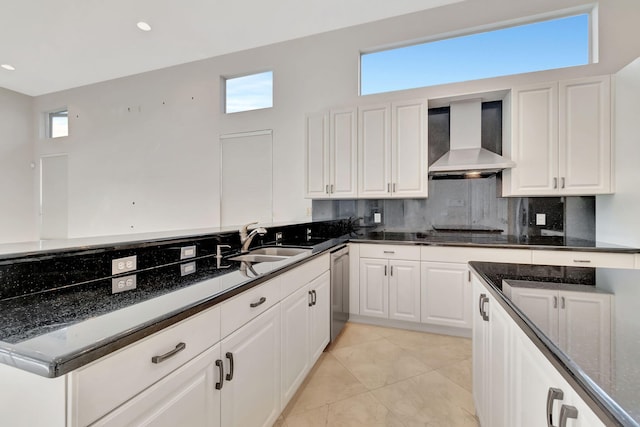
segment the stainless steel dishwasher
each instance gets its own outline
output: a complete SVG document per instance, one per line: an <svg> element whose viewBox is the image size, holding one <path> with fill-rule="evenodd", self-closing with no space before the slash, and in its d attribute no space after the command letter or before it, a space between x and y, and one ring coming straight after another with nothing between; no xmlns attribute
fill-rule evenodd
<svg viewBox="0 0 640 427"><path fill-rule="evenodd" d="M349 249L346 245L336 249L331 252L331 300L332 304L331 315L331 341L333 342L338 335L342 330L349 318Z"/></svg>

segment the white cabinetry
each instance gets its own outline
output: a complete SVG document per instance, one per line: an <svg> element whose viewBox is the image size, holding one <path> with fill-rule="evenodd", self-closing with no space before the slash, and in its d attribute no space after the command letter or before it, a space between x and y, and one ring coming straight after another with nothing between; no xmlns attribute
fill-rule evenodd
<svg viewBox="0 0 640 427"><path fill-rule="evenodd" d="M360 249L360 271L359 275L360 285L360 315L377 317L416 322L420 322L420 264L417 260L405 259L396 259L396 257L406 256L410 258L419 259L419 248L383 245L362 245Z"/></svg>
<svg viewBox="0 0 640 427"><path fill-rule="evenodd" d="M473 395L480 424L484 426L502 426L537 427L546 425L589 426L595 427L604 425L553 365L534 344L475 275L472 280L473 284ZM566 424L560 424L560 416L564 406L565 412L574 408L577 412L577 419L569 418Z"/></svg>
<svg viewBox="0 0 640 427"><path fill-rule="evenodd" d="M503 291L526 316L565 353L570 357L594 380L599 384L609 384L611 368L611 295L603 292L597 292L590 286L571 285L571 289L581 287L583 291L576 290L542 289L527 287L525 282L512 281L503 285Z"/></svg>
<svg viewBox="0 0 640 427"><path fill-rule="evenodd" d="M97 426L150 425L158 427L171 427L179 425L210 427L220 426L220 399L222 383L224 381L220 356L220 345L216 345L183 366L92 425Z"/></svg>
<svg viewBox="0 0 640 427"><path fill-rule="evenodd" d="M454 263L421 262L421 322L426 323L471 329L471 287L469 281L469 272L467 264Z"/></svg>
<svg viewBox="0 0 640 427"><path fill-rule="evenodd" d="M260 315L230 335L221 342L221 353L225 367L225 381L222 389L221 402L221 422L224 427L270 426L277 420L281 410L281 386L280 310L279 306L275 306Z"/></svg>
<svg viewBox="0 0 640 427"><path fill-rule="evenodd" d="M610 193L612 189L611 121L610 76L601 76L512 88L512 131L511 144L505 144L504 154L516 162L516 167L504 171L503 195L543 196L548 195L585 195Z"/></svg>
<svg viewBox="0 0 640 427"><path fill-rule="evenodd" d="M328 198L355 198L357 194L357 122L356 108L333 109L328 113L318 113L308 115L306 125L306 155L305 159L306 171L306 197L315 199Z"/></svg>
<svg viewBox="0 0 640 427"><path fill-rule="evenodd" d="M415 100L359 107L358 129L358 163L359 167L358 196L363 198L416 197L427 197L427 108L425 100Z"/></svg>
<svg viewBox="0 0 640 427"><path fill-rule="evenodd" d="M477 415L481 425L494 427L510 426L509 386L510 368L510 346L512 322L506 313L489 293L485 291L480 283L474 278L473 289L473 300L478 303L473 315L473 337L472 341L473 363L473 395Z"/></svg>

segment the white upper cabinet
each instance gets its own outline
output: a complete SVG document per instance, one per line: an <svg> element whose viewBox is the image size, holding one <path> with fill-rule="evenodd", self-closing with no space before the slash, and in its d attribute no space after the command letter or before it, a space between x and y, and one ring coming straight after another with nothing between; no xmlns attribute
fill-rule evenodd
<svg viewBox="0 0 640 427"><path fill-rule="evenodd" d="M419 197L427 197L427 108L425 100L415 100L359 107L359 133L358 137L359 173L358 196L364 198Z"/></svg>
<svg viewBox="0 0 640 427"><path fill-rule="evenodd" d="M357 118L355 108L332 110L328 113L319 113L307 115L306 122L306 149L305 153L306 177L306 197L315 199L328 198L355 198L357 194Z"/></svg>
<svg viewBox="0 0 640 427"><path fill-rule="evenodd" d="M515 167L503 172L503 194L512 196L587 195L610 193L612 189L610 75L539 84L512 89L512 125L511 144L505 144L504 153L516 163Z"/></svg>

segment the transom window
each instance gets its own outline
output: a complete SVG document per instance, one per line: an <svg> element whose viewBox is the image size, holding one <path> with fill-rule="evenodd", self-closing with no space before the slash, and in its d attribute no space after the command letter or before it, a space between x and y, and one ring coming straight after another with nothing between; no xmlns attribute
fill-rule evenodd
<svg viewBox="0 0 640 427"><path fill-rule="evenodd" d="M268 108L273 107L273 71L266 72L225 79L225 113L233 113Z"/></svg>

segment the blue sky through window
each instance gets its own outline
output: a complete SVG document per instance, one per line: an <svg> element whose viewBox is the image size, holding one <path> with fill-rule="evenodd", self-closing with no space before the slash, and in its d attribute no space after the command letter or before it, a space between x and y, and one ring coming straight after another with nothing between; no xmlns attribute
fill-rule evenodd
<svg viewBox="0 0 640 427"><path fill-rule="evenodd" d="M492 77L589 64L589 14L582 14L568 17L464 36L400 48L366 54L361 56L361 91L362 95Z"/></svg>
<svg viewBox="0 0 640 427"><path fill-rule="evenodd" d="M225 80L226 87L225 94L226 92L225 112L230 113L260 109L265 108L269 108L273 106L273 72L269 71L235 78L229 78Z"/></svg>

